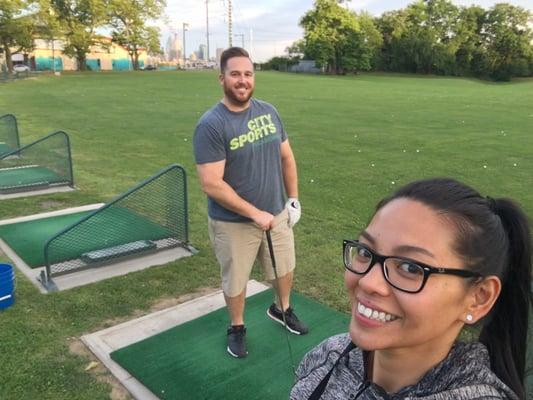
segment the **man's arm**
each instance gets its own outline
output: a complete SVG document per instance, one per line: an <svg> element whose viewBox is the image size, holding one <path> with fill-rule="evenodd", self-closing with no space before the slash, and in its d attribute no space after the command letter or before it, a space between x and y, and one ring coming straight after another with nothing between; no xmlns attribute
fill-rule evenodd
<svg viewBox="0 0 533 400"><path fill-rule="evenodd" d="M272 214L258 209L238 195L232 187L223 180L225 160L202 164L197 164L197 169L202 189L206 194L224 207L238 214L251 219L264 230L270 229L274 218Z"/></svg>
<svg viewBox="0 0 533 400"><path fill-rule="evenodd" d="M298 184L296 162L291 148L288 139L283 142L282 143L280 148L281 152L281 157L283 176L286 193L289 198L298 198Z"/></svg>

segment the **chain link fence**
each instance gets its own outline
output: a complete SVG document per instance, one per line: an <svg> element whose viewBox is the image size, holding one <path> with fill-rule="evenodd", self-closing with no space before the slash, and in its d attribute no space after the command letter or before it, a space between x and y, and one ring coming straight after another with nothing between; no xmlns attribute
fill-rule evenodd
<svg viewBox="0 0 533 400"><path fill-rule="evenodd" d="M70 142L68 135L62 131L58 131L0 157L0 194L13 193L59 186L74 186Z"/></svg>
<svg viewBox="0 0 533 400"><path fill-rule="evenodd" d="M17 121L15 116L11 114L7 114L0 117L0 157L17 149L20 147L19 135Z"/></svg>
<svg viewBox="0 0 533 400"><path fill-rule="evenodd" d="M48 282L52 277L84 269L112 263L116 261L176 246L188 247L188 213L186 172L180 165L171 165L89 215L50 238L45 245L44 252L46 263L46 275L41 278Z"/></svg>

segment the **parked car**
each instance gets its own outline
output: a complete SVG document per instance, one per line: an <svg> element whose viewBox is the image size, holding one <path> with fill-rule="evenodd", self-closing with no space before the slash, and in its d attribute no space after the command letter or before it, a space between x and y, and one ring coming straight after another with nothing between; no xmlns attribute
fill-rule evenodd
<svg viewBox="0 0 533 400"><path fill-rule="evenodd" d="M153 65L149 65L151 64L147 65L144 68L144 70L156 70L157 68L157 66Z"/></svg>
<svg viewBox="0 0 533 400"><path fill-rule="evenodd" d="M13 66L13 71L18 73L19 72L25 72L30 71L30 67L24 64L17 64Z"/></svg>

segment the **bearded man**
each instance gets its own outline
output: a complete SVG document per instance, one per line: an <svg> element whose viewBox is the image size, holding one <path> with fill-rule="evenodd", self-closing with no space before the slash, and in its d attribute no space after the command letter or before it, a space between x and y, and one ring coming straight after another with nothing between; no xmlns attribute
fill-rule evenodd
<svg viewBox="0 0 533 400"><path fill-rule="evenodd" d="M194 153L201 187L208 197L208 229L211 242L221 269L222 286L231 324L227 330L227 350L230 355L239 358L246 357L247 351L245 338L246 332L244 317L246 286L255 260L259 259L267 279L277 286L277 295L267 311L269 317L282 325L292 333L300 335L308 332L307 326L299 320L290 305L290 293L292 286L295 263L294 241L292 228L302 215L299 200L296 162L288 138L276 109L270 104L252 97L255 85L254 67L247 51L238 47L231 47L221 54L219 80L224 92L222 100L202 116L197 125L194 136ZM274 271L270 257L265 232L270 230L276 262Z"/></svg>

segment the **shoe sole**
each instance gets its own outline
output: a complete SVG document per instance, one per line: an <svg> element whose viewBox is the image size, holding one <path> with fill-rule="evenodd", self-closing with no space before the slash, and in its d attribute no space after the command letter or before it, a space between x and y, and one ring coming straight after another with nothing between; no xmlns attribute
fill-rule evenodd
<svg viewBox="0 0 533 400"><path fill-rule="evenodd" d="M270 309L267 309L267 316L273 320L273 321L277 322L283 326L290 332L297 335L302 335L302 333L291 328L284 323L283 320L280 320L270 313Z"/></svg>
<svg viewBox="0 0 533 400"><path fill-rule="evenodd" d="M227 350L227 351L232 357L237 358L245 358L248 354L248 353L247 351L245 355L241 355L241 356L234 354L230 349L228 345Z"/></svg>

